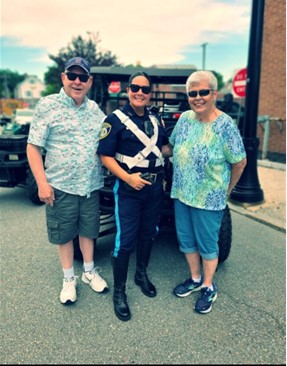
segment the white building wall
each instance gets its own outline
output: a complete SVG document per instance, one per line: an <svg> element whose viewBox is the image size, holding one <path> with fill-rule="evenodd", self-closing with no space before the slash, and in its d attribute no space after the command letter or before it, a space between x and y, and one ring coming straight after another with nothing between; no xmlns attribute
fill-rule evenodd
<svg viewBox="0 0 287 366"><path fill-rule="evenodd" d="M15 93L15 97L27 100L31 99L32 100L41 98L42 94L40 94L44 91L45 87L44 84L37 76L33 75L30 75L26 77L24 81L19 84L16 88Z"/></svg>

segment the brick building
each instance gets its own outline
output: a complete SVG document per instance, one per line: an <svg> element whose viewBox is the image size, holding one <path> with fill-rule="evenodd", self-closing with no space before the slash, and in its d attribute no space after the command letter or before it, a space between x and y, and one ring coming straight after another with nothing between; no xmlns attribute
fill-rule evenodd
<svg viewBox="0 0 287 366"><path fill-rule="evenodd" d="M286 162L286 2L279 0L265 0L264 17L264 25L262 49L262 58L260 82L259 104L258 115L265 115L270 117L268 124L264 123L258 123L257 134L260 141L258 157L280 162Z"/></svg>

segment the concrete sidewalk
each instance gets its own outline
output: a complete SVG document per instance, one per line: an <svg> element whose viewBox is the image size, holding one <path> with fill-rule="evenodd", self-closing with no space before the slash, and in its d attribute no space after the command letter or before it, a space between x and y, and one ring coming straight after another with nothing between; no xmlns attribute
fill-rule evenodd
<svg viewBox="0 0 287 366"><path fill-rule="evenodd" d="M235 203L229 201L228 204L231 210L247 216L253 219L264 223L286 233L286 165L265 160L257 160L257 166L259 183L264 195L264 202L256 205Z"/></svg>

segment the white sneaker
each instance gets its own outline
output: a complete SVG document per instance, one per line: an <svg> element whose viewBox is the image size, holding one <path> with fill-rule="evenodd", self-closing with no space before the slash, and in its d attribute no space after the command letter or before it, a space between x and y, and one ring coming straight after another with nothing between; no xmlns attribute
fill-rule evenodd
<svg viewBox="0 0 287 366"><path fill-rule="evenodd" d="M90 285L92 289L96 292L103 292L109 289L106 281L100 276L98 272L102 271L101 270L100 268L94 268L92 271L84 272L83 271L82 278L81 278L83 282Z"/></svg>
<svg viewBox="0 0 287 366"><path fill-rule="evenodd" d="M63 280L63 286L62 290L60 294L60 300L62 304L70 303L74 303L77 299L76 289L77 283L76 278L74 277L69 280L65 278Z"/></svg>

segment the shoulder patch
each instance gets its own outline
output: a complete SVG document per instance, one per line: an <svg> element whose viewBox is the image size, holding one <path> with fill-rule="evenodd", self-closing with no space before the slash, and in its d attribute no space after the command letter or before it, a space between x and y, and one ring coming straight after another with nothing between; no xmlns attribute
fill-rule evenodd
<svg viewBox="0 0 287 366"><path fill-rule="evenodd" d="M100 135L100 140L106 138L108 136L111 131L112 127L109 123L105 122L104 122L102 126L101 132Z"/></svg>

